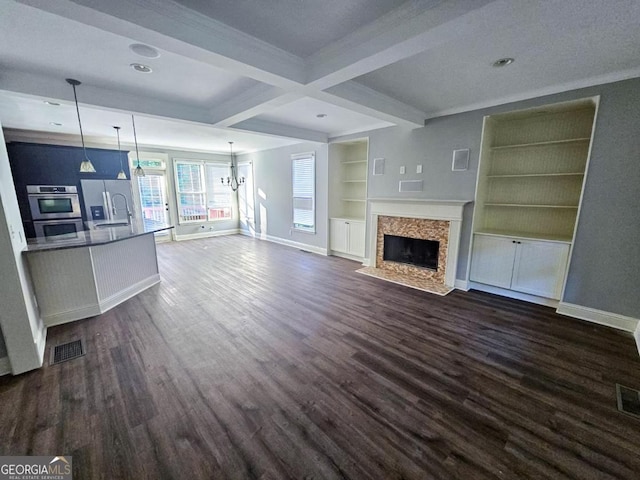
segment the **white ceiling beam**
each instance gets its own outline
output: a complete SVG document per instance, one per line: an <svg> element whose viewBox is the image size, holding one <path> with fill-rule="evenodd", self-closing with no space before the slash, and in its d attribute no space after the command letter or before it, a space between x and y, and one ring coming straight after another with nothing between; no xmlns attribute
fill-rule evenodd
<svg viewBox="0 0 640 480"><path fill-rule="evenodd" d="M210 123L210 111L206 108L196 107L146 96L128 94L83 83L77 90L79 103L99 107L110 110L143 114L153 116L206 124ZM74 103L73 89L63 78L51 77L13 70L5 70L0 78L0 90L4 90L29 95L34 95L46 98L61 100Z"/></svg>
<svg viewBox="0 0 640 480"><path fill-rule="evenodd" d="M307 85L323 90L415 55L458 37L472 35L477 29L486 28L487 19L475 11L496 0L415 0L406 3L375 21L313 54L307 60Z"/></svg>
<svg viewBox="0 0 640 480"><path fill-rule="evenodd" d="M323 132L303 128L295 127L278 123L255 119L249 119L232 126L230 128L254 133L288 138L299 139L319 143L328 143L328 134Z"/></svg>
<svg viewBox="0 0 640 480"><path fill-rule="evenodd" d="M417 109L355 81L349 81L332 87L325 91L309 90L309 96L350 110L398 125L410 128L424 127L426 117L425 113Z"/></svg>
<svg viewBox="0 0 640 480"><path fill-rule="evenodd" d="M259 84L246 90L241 94L233 97L211 108L211 121L215 127L225 128L261 114L288 103L303 97L300 94L287 92L286 90L266 84Z"/></svg>

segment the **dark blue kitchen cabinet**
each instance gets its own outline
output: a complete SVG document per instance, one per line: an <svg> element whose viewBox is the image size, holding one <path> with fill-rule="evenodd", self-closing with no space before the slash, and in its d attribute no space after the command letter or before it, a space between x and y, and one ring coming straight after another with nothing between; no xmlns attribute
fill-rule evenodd
<svg viewBox="0 0 640 480"><path fill-rule="evenodd" d="M96 173L79 173L79 167L84 157L82 148L78 147L16 142L9 142L7 146L8 155L21 213L27 237L34 236L26 189L26 185L75 185L80 193L80 179L115 179L120 169L120 159L118 150L87 148L87 154L96 169ZM128 151L122 151L123 167L128 179L130 175L127 157Z"/></svg>

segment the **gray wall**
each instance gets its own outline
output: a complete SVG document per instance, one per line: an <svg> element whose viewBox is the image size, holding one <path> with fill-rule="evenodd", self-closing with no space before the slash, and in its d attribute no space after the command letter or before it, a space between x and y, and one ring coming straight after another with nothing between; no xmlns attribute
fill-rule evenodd
<svg viewBox="0 0 640 480"><path fill-rule="evenodd" d="M3 358L7 356L7 352L3 334L0 328L0 358Z"/></svg>
<svg viewBox="0 0 640 480"><path fill-rule="evenodd" d="M601 97L590 164L576 239L563 301L632 317L640 318L640 297L637 293L637 286L640 282L640 243L637 238L640 234L640 171L638 164L640 153L640 79L632 79L499 106L430 120L424 128L410 131L394 127L339 138L357 138L368 134L370 141L369 158L384 157L386 161L386 175L373 177L369 171L369 197L399 197L449 199L474 199L483 117L487 115L597 95ZM466 280L471 233L472 204L465 211L457 278ZM464 172L451 172L452 149L471 148L470 170ZM419 194L399 194L398 179L420 178L424 180L424 191ZM423 175L415 174L415 165L423 164ZM400 176L398 169L404 164L408 174Z"/></svg>
<svg viewBox="0 0 640 480"><path fill-rule="evenodd" d="M326 250L327 246L328 224L328 189L328 144L304 143L239 156L238 161L243 162L251 161L253 165L256 221L256 235L267 235L316 247ZM291 155L314 151L316 155L316 233L314 234L292 230L292 180Z"/></svg>

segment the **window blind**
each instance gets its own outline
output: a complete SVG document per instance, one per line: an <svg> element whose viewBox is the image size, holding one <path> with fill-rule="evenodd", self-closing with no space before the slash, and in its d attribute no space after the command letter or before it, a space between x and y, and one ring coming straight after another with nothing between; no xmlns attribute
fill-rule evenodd
<svg viewBox="0 0 640 480"><path fill-rule="evenodd" d="M315 232L315 154L312 153L297 155L292 156L292 183L293 217L293 227L297 229L311 232Z"/></svg>
<svg viewBox="0 0 640 480"><path fill-rule="evenodd" d="M226 179L230 174L230 166L222 164L205 164L207 199L207 205L208 219L213 220L231 218L232 214L232 191L230 187L221 183L221 178Z"/></svg>

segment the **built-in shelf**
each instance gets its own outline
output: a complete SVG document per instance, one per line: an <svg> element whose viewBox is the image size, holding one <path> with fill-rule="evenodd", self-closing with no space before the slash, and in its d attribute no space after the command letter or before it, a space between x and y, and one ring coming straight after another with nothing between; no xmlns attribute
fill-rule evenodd
<svg viewBox="0 0 640 480"><path fill-rule="evenodd" d="M513 178L536 177L568 177L572 176L579 177L585 176L583 172L577 172L575 173L542 173L520 174L505 174L491 175L487 175L487 178Z"/></svg>
<svg viewBox="0 0 640 480"><path fill-rule="evenodd" d="M510 231L494 229L486 229L474 232L477 234L484 235L505 237L538 240L545 240L566 243L571 243L572 239L570 236L561 235L545 234L529 232Z"/></svg>
<svg viewBox="0 0 640 480"><path fill-rule="evenodd" d="M576 209L579 207L576 205L554 205L532 204L527 204L505 203L491 203L485 202L485 206L510 207L516 207L521 208L519 207L530 208L546 208L567 209Z"/></svg>
<svg viewBox="0 0 640 480"><path fill-rule="evenodd" d="M580 137L582 138L577 138L557 140L536 142L519 144L508 145L504 145L491 147L492 150L497 150L517 148L523 148L536 146L568 144L572 143L589 142L591 137Z"/></svg>
<svg viewBox="0 0 640 480"><path fill-rule="evenodd" d="M361 139L330 143L329 148L329 246L330 254L342 256L352 259L362 259L365 254L365 230L367 207L366 200L367 196L368 160L368 139Z"/></svg>

